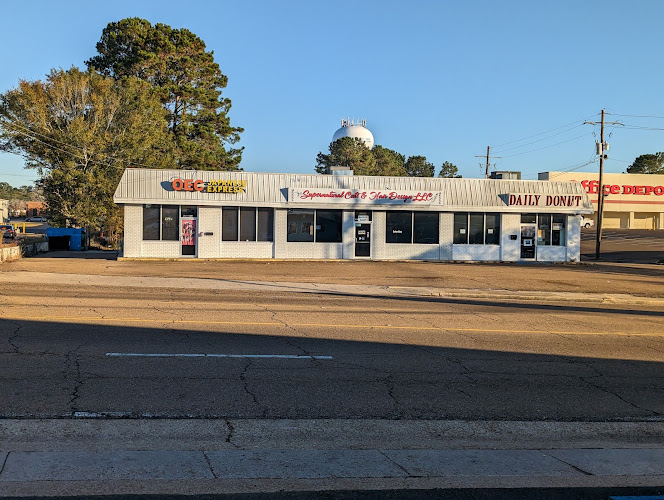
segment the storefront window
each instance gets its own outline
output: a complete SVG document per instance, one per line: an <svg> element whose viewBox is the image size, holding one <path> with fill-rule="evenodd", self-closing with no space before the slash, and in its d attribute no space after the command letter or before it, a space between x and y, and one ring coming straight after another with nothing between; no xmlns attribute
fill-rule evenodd
<svg viewBox="0 0 664 500"><path fill-rule="evenodd" d="M439 216L438 212L413 212L413 243L420 244L439 244Z"/></svg>
<svg viewBox="0 0 664 500"><path fill-rule="evenodd" d="M538 222L537 245L566 246L566 233L565 226L566 216L561 214L540 214L537 216Z"/></svg>
<svg viewBox="0 0 664 500"><path fill-rule="evenodd" d="M468 244L484 244L484 214L470 213L470 222L469 237Z"/></svg>
<svg viewBox="0 0 664 500"><path fill-rule="evenodd" d="M143 240L179 240L179 206L157 205L143 205Z"/></svg>
<svg viewBox="0 0 664 500"><path fill-rule="evenodd" d="M239 211L237 207L223 207L222 212L222 241L238 241L238 213Z"/></svg>
<svg viewBox="0 0 664 500"><path fill-rule="evenodd" d="M489 244L500 245L500 214L486 214L486 223L485 244Z"/></svg>
<svg viewBox="0 0 664 500"><path fill-rule="evenodd" d="M182 206L181 209L181 216L184 217L197 217L197 215L198 207L194 206Z"/></svg>
<svg viewBox="0 0 664 500"><path fill-rule="evenodd" d="M538 217L538 222L537 245L551 245L551 215L545 214L540 214Z"/></svg>
<svg viewBox="0 0 664 500"><path fill-rule="evenodd" d="M315 240L318 242L342 242L342 211L338 210L316 210L316 231Z"/></svg>
<svg viewBox="0 0 664 500"><path fill-rule="evenodd" d="M454 244L500 244L500 214L490 213L486 214L482 213L454 213Z"/></svg>
<svg viewBox="0 0 664 500"><path fill-rule="evenodd" d="M160 240L160 205L143 205L143 240Z"/></svg>
<svg viewBox="0 0 664 500"><path fill-rule="evenodd" d="M565 231L566 223L565 225L566 216L557 214L552 216L552 245L562 246L566 246L566 229Z"/></svg>
<svg viewBox="0 0 664 500"><path fill-rule="evenodd" d="M162 240L177 241L179 240L179 206L163 206L162 208L161 220L162 230Z"/></svg>
<svg viewBox="0 0 664 500"><path fill-rule="evenodd" d="M287 242L314 242L314 210L304 209L288 209L287 220Z"/></svg>
<svg viewBox="0 0 664 500"><path fill-rule="evenodd" d="M256 208L241 207L240 210L240 241L256 241Z"/></svg>
<svg viewBox="0 0 664 500"><path fill-rule="evenodd" d="M454 233L453 244L468 244L468 213L454 213Z"/></svg>
<svg viewBox="0 0 664 500"><path fill-rule="evenodd" d="M258 208L258 241L273 241L274 225L274 209L270 208Z"/></svg>
<svg viewBox="0 0 664 500"><path fill-rule="evenodd" d="M522 224L529 223L536 223L537 219L537 215L535 214L521 214L521 222Z"/></svg>
<svg viewBox="0 0 664 500"><path fill-rule="evenodd" d="M412 212L390 211L386 213L386 243L412 243Z"/></svg>

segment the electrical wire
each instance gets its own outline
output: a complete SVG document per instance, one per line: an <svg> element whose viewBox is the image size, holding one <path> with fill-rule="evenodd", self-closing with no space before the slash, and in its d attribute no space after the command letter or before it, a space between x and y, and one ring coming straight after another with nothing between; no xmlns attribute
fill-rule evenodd
<svg viewBox="0 0 664 500"><path fill-rule="evenodd" d="M505 152L535 144L566 133L570 131L583 126L583 123L579 123L573 127L567 129L552 135L518 146L514 146L514 147L499 151L494 151L501 154Z"/></svg>
<svg viewBox="0 0 664 500"><path fill-rule="evenodd" d="M641 115L623 114L609 113L605 113L614 116L630 117L643 118L649 118L664 119L664 116L648 115Z"/></svg>
<svg viewBox="0 0 664 500"><path fill-rule="evenodd" d="M508 142L496 146L493 148L500 148L504 146L512 144L535 137L542 135L565 128L578 123L579 119L572 122L562 126L558 127L536 134L528 136L523 138ZM584 121L597 115L598 114L594 114L582 120Z"/></svg>
<svg viewBox="0 0 664 500"><path fill-rule="evenodd" d="M579 136L563 141L554 144L531 150L506 156L502 158L510 158L530 153L543 150L573 141L593 134L589 133L586 133Z"/></svg>
<svg viewBox="0 0 664 500"><path fill-rule="evenodd" d="M62 152L68 154L74 155L81 159L104 166L115 168L127 168L120 165L108 163L105 163L101 161L87 158L85 156L81 156L85 154L84 148L59 141L48 136L17 124L5 121L2 125L7 126L14 127L16 132L32 139L48 147ZM124 163L128 165L133 165L146 168L153 168L153 166L127 160L117 159L120 163ZM60 144L75 151L68 151L43 141L35 136L39 136L55 143ZM98 156L109 156L102 153L94 153ZM21 156L26 157L25 155L19 155Z"/></svg>

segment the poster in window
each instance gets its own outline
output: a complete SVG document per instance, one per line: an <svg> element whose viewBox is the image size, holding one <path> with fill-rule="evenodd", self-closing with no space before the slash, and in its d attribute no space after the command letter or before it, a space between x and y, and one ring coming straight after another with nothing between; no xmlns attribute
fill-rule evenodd
<svg viewBox="0 0 664 500"><path fill-rule="evenodd" d="M313 235L313 224L310 222L303 222L301 225L301 233L304 234L308 234Z"/></svg>
<svg viewBox="0 0 664 500"><path fill-rule="evenodd" d="M195 245L196 224L196 220L182 220L182 245L186 246Z"/></svg>
<svg viewBox="0 0 664 500"><path fill-rule="evenodd" d="M290 222L288 226L288 234L296 234L298 231L298 223L296 222Z"/></svg>

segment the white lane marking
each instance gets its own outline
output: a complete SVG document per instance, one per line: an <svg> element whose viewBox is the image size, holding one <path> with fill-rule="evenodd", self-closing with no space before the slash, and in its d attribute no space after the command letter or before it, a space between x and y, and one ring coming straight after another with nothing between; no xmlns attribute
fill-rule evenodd
<svg viewBox="0 0 664 500"><path fill-rule="evenodd" d="M189 353L118 353L110 352L105 355L111 357L203 357L226 358L266 358L289 359L305 359L328 360L332 360L333 356L301 355L289 355L267 354L223 354Z"/></svg>

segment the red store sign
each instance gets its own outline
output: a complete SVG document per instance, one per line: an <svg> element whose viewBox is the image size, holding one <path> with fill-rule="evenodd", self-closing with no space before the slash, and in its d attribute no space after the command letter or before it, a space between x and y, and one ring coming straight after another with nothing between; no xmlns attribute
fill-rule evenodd
<svg viewBox="0 0 664 500"><path fill-rule="evenodd" d="M629 185L604 184L604 194L623 195L655 195L660 196L664 195L664 186ZM588 194L599 194L599 182L594 180L592 181L584 180L579 182Z"/></svg>

